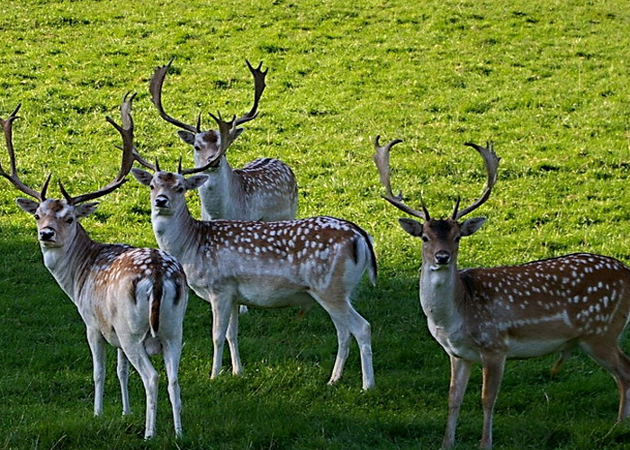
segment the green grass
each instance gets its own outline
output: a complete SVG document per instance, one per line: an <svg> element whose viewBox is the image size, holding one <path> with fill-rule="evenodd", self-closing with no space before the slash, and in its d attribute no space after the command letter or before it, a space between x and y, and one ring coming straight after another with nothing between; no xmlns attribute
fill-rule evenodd
<svg viewBox="0 0 630 450"><path fill-rule="evenodd" d="M2 180L0 192L0 449L419 449L439 447L447 415L448 358L429 335L417 301L418 246L395 224L399 213L384 202L371 159L374 135L405 140L392 152L393 182L415 206L422 192L434 217L449 213L458 194L468 203L479 194L485 178L480 160L463 142L492 140L502 160L498 185L480 212L490 219L482 231L461 243L460 264L464 267L512 264L580 250L606 254L630 263L630 60L630 3L620 0L570 2L533 0L523 4L494 0L363 1L358 5L340 1L187 1L9 0L0 4L0 116L5 117L22 102L21 119L15 123L14 141L23 180L38 187L50 171L74 194L100 187L114 176L118 159L118 135L105 121L105 115L116 117L120 100L127 91L139 92L134 107L137 146L148 159L158 155L163 166L174 168L180 154L192 166L190 151L158 116L148 97L148 81L154 68L176 57L164 88L164 107L174 116L191 123L199 111L241 115L251 107L252 81L243 60L261 61L270 68L260 113L230 150L229 159L236 167L258 156L280 157L293 167L300 185L300 217L325 213L355 221L373 235L380 266L379 286L361 285L355 306L372 324L377 389L362 394L357 347L353 347L342 382L327 387L337 345L333 325L323 311L315 309L300 321L293 310L255 311L241 317L240 343L245 375L210 381L210 307L193 295L187 315L181 372L184 438L175 442L164 379L160 387L157 439L143 442L144 394L137 375L130 380L133 416L122 418L114 352L109 352L104 417L92 418L91 361L80 316L42 265L33 221L14 204L15 191ZM613 427L619 396L610 376L581 354L573 356L556 379L547 375L554 358L509 362L495 415L496 449L624 449L630 440L628 426ZM132 181L103 200L98 212L82 222L95 240L153 247L147 190ZM475 448L481 433L480 372L475 370L463 407L458 430L458 448ZM198 197L190 196L191 207L198 213Z"/></svg>

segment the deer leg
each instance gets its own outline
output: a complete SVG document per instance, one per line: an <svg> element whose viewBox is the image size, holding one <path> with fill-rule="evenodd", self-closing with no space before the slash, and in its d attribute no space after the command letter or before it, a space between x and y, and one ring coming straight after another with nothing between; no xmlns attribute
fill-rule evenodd
<svg viewBox="0 0 630 450"><path fill-rule="evenodd" d="M344 299L344 303L340 304L338 300L336 301L334 293L326 292L321 294L317 292L310 292L310 295L324 308L331 318L336 329L338 340L338 350L331 377L328 384L333 384L341 378L349 351L350 338L354 328L352 322L357 320L352 313L358 315L355 310L350 311L347 299ZM367 389L365 385L365 377L363 389ZM363 352L362 354L362 365L363 363ZM371 363L371 354L370 356L370 365Z"/></svg>
<svg viewBox="0 0 630 450"><path fill-rule="evenodd" d="M471 373L472 363L454 356L450 356L451 372L451 377L449 391L449 410L447 422L447 426L442 445L442 449L449 449L454 446L456 425L460 409Z"/></svg>
<svg viewBox="0 0 630 450"><path fill-rule="evenodd" d="M178 372L181 354L182 342L181 330L176 336L171 336L167 339L163 339L163 357L168 380L168 392L172 410L175 433L177 437L181 437L182 433L181 412L181 403L180 388L178 380Z"/></svg>
<svg viewBox="0 0 630 450"><path fill-rule="evenodd" d="M148 355L142 343L136 343L125 345L127 343L120 342L129 361L139 374L142 380L145 389L146 397L146 408L145 439L149 439L153 437L155 433L155 429L157 408L157 400L159 376L151 363Z"/></svg>
<svg viewBox="0 0 630 450"><path fill-rule="evenodd" d="M122 348L117 348L117 374L119 381L121 389L122 401L123 415L130 415L130 407L128 391L129 362Z"/></svg>
<svg viewBox="0 0 630 450"><path fill-rule="evenodd" d="M229 299L219 297L215 297L211 302L213 318L212 327L213 353L213 362L210 377L213 379L219 376L221 370L224 344L232 310ZM238 345L235 341L233 345Z"/></svg>
<svg viewBox="0 0 630 450"><path fill-rule="evenodd" d="M342 374L349 351L349 343L351 334L346 323L340 317L330 314L337 332L338 342L338 350L331 377L328 384L333 384L341 378Z"/></svg>
<svg viewBox="0 0 630 450"><path fill-rule="evenodd" d="M93 364L93 378L95 390L94 403L94 415L99 416L102 414L103 408L103 399L105 372L105 362L106 356L105 341L100 332L97 329L89 328L87 330L87 339L92 354Z"/></svg>
<svg viewBox="0 0 630 450"><path fill-rule="evenodd" d="M492 449L492 433L493 411L502 380L505 363L505 355L482 355L483 375L482 398L482 402L484 413L484 418L482 438L480 444L480 448L485 449Z"/></svg>
<svg viewBox="0 0 630 450"><path fill-rule="evenodd" d="M242 366L238 346L238 341L237 337L238 333L238 324L240 307L237 303L233 303L230 314L229 323L226 335L231 357L233 375L242 375Z"/></svg>
<svg viewBox="0 0 630 450"><path fill-rule="evenodd" d="M356 340L359 348L362 370L362 389L367 390L375 386L372 358L371 337L371 327L368 321L363 318L350 304L350 299L348 299L350 318L349 324L351 333Z"/></svg>
<svg viewBox="0 0 630 450"><path fill-rule="evenodd" d="M620 400L617 421L621 422L630 416L630 358L617 346L613 347L597 343L587 343L583 342L581 346L583 350L604 368L611 373L617 383L620 395ZM606 342L604 339L600 342Z"/></svg>

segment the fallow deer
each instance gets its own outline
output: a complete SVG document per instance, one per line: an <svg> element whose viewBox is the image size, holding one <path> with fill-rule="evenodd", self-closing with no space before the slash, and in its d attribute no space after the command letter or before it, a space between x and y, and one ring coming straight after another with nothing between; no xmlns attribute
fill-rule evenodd
<svg viewBox="0 0 630 450"><path fill-rule="evenodd" d="M162 118L168 122L182 129L178 134L182 140L194 148L194 160L197 167L206 166L207 181L198 188L201 201L202 220L222 219L275 221L295 218L298 200L296 179L290 167L278 159L266 158L256 159L240 169L232 169L226 158L227 145L221 142L221 134L214 130L202 131L201 126L201 114L198 117L196 126L184 123L170 116L164 111L161 98L164 79L173 61L172 59L167 65L158 67L151 78L150 89L152 100ZM265 78L268 70L261 71L262 63L255 68L247 61L245 61L254 78L255 85L254 104L250 111L234 122L239 126L256 118L259 100L265 88ZM235 140L244 129L237 127L231 141Z"/></svg>
<svg viewBox="0 0 630 450"><path fill-rule="evenodd" d="M422 211L415 210L404 204L402 193L394 196L390 184L389 152L399 139L380 147L378 136L375 141L375 161L382 185L386 188L385 200L406 213L419 218L420 222L406 218L399 219L401 227L409 234L422 239L422 262L419 285L420 302L427 319L430 332L449 355L451 367L448 420L442 446L449 449L454 445L456 422L473 363L481 362L483 369L482 401L484 416L481 448L491 448L493 410L501 382L506 359L532 357L561 352L560 364L573 348L579 347L613 375L618 385L620 396L618 422L626 419L630 412L630 360L618 346L620 335L626 326L630 312L630 269L616 259L593 254L577 253L515 266L458 270L457 265L460 238L474 234L483 224L486 218L461 219L486 202L496 181L499 160L490 142L487 147L467 143L483 157L487 173L487 181L481 196L468 207L459 211L459 199L451 216L445 219L432 219L421 197Z"/></svg>
<svg viewBox="0 0 630 450"><path fill-rule="evenodd" d="M86 326L88 343L93 357L93 377L95 386L94 415L102 415L105 368L106 342L118 349L117 374L121 385L123 415L129 414L130 410L127 384L130 362L140 375L146 392L146 416L145 439L151 438L155 434L158 376L148 356L163 351L176 436L182 434L180 389L178 381L178 370L181 352L183 320L188 298L185 274L177 260L163 251L147 248L137 248L120 244L104 244L93 241L79 223L80 219L94 212L98 203L91 201L117 189L126 181L126 177L133 164L133 122L130 114L133 97L126 96L121 105L122 127L107 117L123 138L123 154L121 167L116 178L102 189L73 197L69 195L60 181L59 185L64 200L46 198L50 174L39 192L25 185L18 176L12 138L12 127L20 106L6 119L1 119L10 160L10 174L0 166L0 174L11 182L19 191L35 199L18 198L17 203L25 211L33 215L37 223L38 238L45 265L63 290L76 306Z"/></svg>
<svg viewBox="0 0 630 450"><path fill-rule="evenodd" d="M334 383L341 377L349 349L350 335L356 339L360 351L363 389L369 389L374 385L370 325L352 306L350 296L367 269L372 284L376 281L377 271L376 260L370 238L366 232L352 222L330 217L315 217L306 219L274 222L215 220L204 222L193 219L187 207L185 192L197 188L207 181L208 174L198 173L187 178L182 175L204 171L203 167L183 171L180 166L178 173L164 172L135 155L139 162L156 172L152 174L146 171L134 168L132 172L138 181L151 189L152 228L160 248L176 256L183 266L189 285L196 294L211 304L213 316L212 332L214 352L211 377L218 377L221 368L224 343L227 337L232 363L232 372L236 375L242 372L237 340L239 304L263 308L298 306L304 309L318 302L330 316L337 330L338 352L329 383ZM221 131L221 146L229 145L236 130L236 121L226 122L215 117Z"/></svg>

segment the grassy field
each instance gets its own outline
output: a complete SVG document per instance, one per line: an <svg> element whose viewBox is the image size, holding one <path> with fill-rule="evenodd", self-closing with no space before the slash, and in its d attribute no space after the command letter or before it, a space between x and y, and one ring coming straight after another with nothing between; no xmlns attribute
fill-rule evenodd
<svg viewBox="0 0 630 450"><path fill-rule="evenodd" d="M373 236L380 266L379 284L374 288L365 281L355 296L356 309L372 323L376 389L362 393L357 348L353 346L342 382L327 387L337 345L333 324L319 307L300 320L294 310L254 311L241 317L240 343L245 375L209 381L211 346L209 305L192 295L185 323L185 343L181 368L184 438L175 442L164 375L161 380L157 439L144 443L144 393L138 376L131 375L130 390L134 416L122 418L114 351L109 352L104 417L93 418L91 361L82 323L76 311L42 264L33 220L15 205L16 192L2 179L0 195L0 449L430 449L439 447L447 416L448 357L430 337L416 297L420 249L395 223L399 213L380 198L381 190L371 159L374 135L405 140L392 152L393 182L415 206L422 191L433 216L447 215L457 195L468 203L479 194L485 178L479 157L462 143L493 141L502 161L496 191L478 213L489 217L485 228L461 244L460 264L465 267L513 264L576 251L602 252L630 264L630 65L630 3L624 0L575 1L533 0L519 5L499 0L365 0L356 5L339 0L187 1L9 0L0 4L0 117L5 117L22 102L21 119L14 124L14 140L22 177L30 185L39 186L50 171L75 194L101 187L116 174L118 134L104 121L107 114L116 117L120 98L128 91L139 92L134 107L137 146L144 155L174 169L180 154L192 166L192 156L173 129L159 118L148 96L148 81L154 68L176 57L163 91L165 108L174 116L191 123L199 111L241 115L251 107L252 80L243 60L263 61L269 72L259 115L228 152L234 167L261 156L279 157L293 167L300 185L299 216L332 215L357 222ZM496 449L621 449L630 443L629 425L614 426L619 394L612 378L583 354L575 354L555 379L548 374L554 357L508 363L495 414ZM98 212L82 222L94 240L155 247L150 225L148 192L134 180L103 200ZM474 371L459 421L458 448L475 448L481 434L480 373ZM198 215L198 197L193 194L190 205Z"/></svg>

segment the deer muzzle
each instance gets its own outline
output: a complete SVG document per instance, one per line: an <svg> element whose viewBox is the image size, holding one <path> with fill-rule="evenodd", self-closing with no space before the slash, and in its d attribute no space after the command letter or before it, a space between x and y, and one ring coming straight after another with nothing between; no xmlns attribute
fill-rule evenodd
<svg viewBox="0 0 630 450"><path fill-rule="evenodd" d="M445 250L441 250L435 253L435 263L439 265L446 265L450 263L451 259L451 253Z"/></svg>

